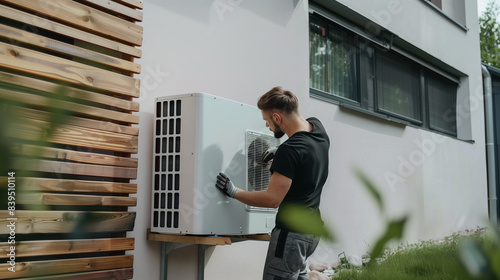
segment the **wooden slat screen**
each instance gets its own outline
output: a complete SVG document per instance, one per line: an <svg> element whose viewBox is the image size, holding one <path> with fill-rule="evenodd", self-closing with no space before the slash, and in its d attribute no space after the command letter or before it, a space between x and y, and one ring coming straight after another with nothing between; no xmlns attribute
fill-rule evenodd
<svg viewBox="0 0 500 280"><path fill-rule="evenodd" d="M0 117L0 148L9 152L1 157L8 163L1 168L0 183L0 279L76 280L99 279L133 279L134 239L126 237L127 232L134 229L135 213L128 208L137 205L137 185L129 181L137 177L138 162L134 155L138 150L139 118L134 112L139 112L139 104L133 100L140 95L140 82L135 76L141 72L141 65L133 61L142 55L140 48L143 39L142 18L143 0L0 0Z"/></svg>

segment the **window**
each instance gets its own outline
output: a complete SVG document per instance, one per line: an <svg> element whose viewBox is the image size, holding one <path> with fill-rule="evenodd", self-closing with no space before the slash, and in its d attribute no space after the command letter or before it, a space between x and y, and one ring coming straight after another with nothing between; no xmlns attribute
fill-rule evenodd
<svg viewBox="0 0 500 280"><path fill-rule="evenodd" d="M441 9L442 7L442 0L431 0L429 1L437 7Z"/></svg>
<svg viewBox="0 0 500 280"><path fill-rule="evenodd" d="M391 55L381 52L377 52L376 63L376 74L375 74L377 86L377 107L378 111L397 116L412 122L421 124L422 119L421 110L420 70L418 65L407 59L396 55Z"/></svg>
<svg viewBox="0 0 500 280"><path fill-rule="evenodd" d="M447 18L452 22L463 28L463 29L467 31L466 23L465 0L422 0L427 3L437 11Z"/></svg>
<svg viewBox="0 0 500 280"><path fill-rule="evenodd" d="M328 23L320 18L315 17L310 20L310 81L311 87L328 94L334 95L355 101L359 101L358 90L358 52L355 47L353 40L354 36L332 23Z"/></svg>
<svg viewBox="0 0 500 280"><path fill-rule="evenodd" d="M426 75L426 91L429 107L429 125L431 129L439 131L456 136L457 123L456 122L456 97L457 85L450 81L441 77L437 74L430 73Z"/></svg>
<svg viewBox="0 0 500 280"><path fill-rule="evenodd" d="M346 21L341 18L337 23L337 16L326 14L321 10L321 14L316 12L310 14L309 28L310 32L310 88L311 96L323 99L373 115L457 137L456 106L458 83L457 77L430 64L395 46L384 48L380 44L367 42L367 36L357 33L361 28L355 29L354 24L346 27Z"/></svg>

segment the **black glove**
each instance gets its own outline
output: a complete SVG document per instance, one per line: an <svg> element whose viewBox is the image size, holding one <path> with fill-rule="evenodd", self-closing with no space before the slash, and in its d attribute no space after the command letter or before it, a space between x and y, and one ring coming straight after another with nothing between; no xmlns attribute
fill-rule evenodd
<svg viewBox="0 0 500 280"><path fill-rule="evenodd" d="M264 152L263 151L261 162L263 163L267 163L273 159L276 152L278 148L278 146L270 148L269 149Z"/></svg>
<svg viewBox="0 0 500 280"><path fill-rule="evenodd" d="M217 180L215 186L226 195L232 198L234 198L235 195L238 189L233 184L230 180L224 173L220 172L217 176Z"/></svg>

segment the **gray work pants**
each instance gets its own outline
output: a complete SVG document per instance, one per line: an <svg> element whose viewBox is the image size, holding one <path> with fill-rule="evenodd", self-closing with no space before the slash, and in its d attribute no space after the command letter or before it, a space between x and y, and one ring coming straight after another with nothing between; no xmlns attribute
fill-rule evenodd
<svg viewBox="0 0 500 280"><path fill-rule="evenodd" d="M319 238L311 235L293 232L282 229L275 228L272 233L271 236L264 269L263 280L308 280L307 265L306 260L315 250L319 242Z"/></svg>

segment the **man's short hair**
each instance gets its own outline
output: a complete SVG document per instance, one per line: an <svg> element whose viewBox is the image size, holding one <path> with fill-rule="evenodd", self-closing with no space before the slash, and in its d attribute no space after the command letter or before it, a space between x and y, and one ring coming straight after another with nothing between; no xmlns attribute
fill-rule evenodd
<svg viewBox="0 0 500 280"><path fill-rule="evenodd" d="M265 111L280 110L286 114L290 114L294 112L298 112L298 98L291 92L287 90L284 90L279 86L273 88L269 91L260 97L257 103L257 107L261 110Z"/></svg>

